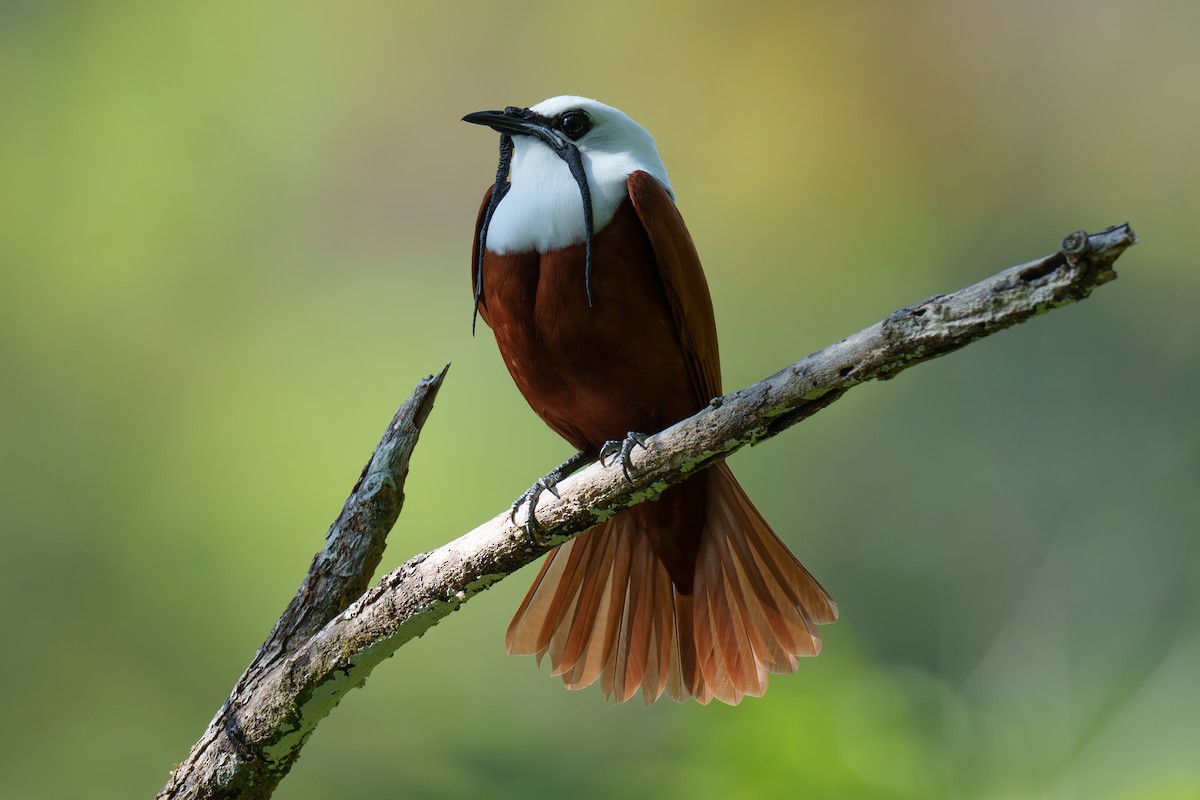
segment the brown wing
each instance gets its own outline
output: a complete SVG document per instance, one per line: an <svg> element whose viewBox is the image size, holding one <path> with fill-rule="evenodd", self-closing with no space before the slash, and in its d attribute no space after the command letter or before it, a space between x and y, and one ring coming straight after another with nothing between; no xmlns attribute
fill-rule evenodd
<svg viewBox="0 0 1200 800"><path fill-rule="evenodd" d="M699 397L704 401L722 394L718 345L714 312L708 287L697 252L683 220L667 190L651 175L643 171L635 171L627 179L628 192L638 216L650 240L684 350L689 359L689 369Z"/></svg>
<svg viewBox="0 0 1200 800"><path fill-rule="evenodd" d="M470 268L472 295L477 291L476 282L476 271L478 262L480 233L484 218L494 187L489 187L485 192L477 217L471 255ZM489 325L485 297L481 296L478 310L485 323Z"/></svg>

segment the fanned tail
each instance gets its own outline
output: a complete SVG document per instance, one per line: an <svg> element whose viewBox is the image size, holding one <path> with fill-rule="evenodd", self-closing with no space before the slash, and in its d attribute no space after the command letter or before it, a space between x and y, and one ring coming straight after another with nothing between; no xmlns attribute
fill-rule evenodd
<svg viewBox="0 0 1200 800"><path fill-rule="evenodd" d="M599 680L606 697L625 703L641 688L647 705L664 694L679 703L693 697L705 704L714 698L735 705L746 695L761 696L767 687L767 674L795 672L801 656L817 655L821 645L816 625L835 621L838 609L829 595L782 543L752 505L726 465L719 464L693 480L707 480L706 511L690 594L680 593L635 515L622 514L551 552L509 626L505 641L509 653L549 657L554 675L560 675L568 689L578 690Z"/></svg>

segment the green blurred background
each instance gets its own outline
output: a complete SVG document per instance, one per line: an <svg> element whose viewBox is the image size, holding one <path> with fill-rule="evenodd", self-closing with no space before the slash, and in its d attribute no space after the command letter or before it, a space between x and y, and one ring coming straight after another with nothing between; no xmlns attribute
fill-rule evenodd
<svg viewBox="0 0 1200 800"><path fill-rule="evenodd" d="M471 339L468 252L476 207L495 170L495 135L458 122L463 113L577 92L620 106L654 132L710 276L722 338L727 389L743 386L904 306L1054 250L1064 234L1130 220L1144 241L1119 262L1120 280L1091 298L885 383L865 386L792 432L733 459L746 488L793 549L840 601L843 621L825 629L825 653L739 707L607 705L595 689L576 694L503 649L502 633L533 569L507 580L383 665L319 727L279 798L516 797L1194 798L1200 794L1199 335L1195 257L1200 181L1200 5L1180 2L966 3L472 3L10 2L0 4L0 458L3 724L0 728L0 797L150 796L198 736L288 599L392 412L420 377L454 362L420 446L384 569L475 527L570 451L525 408L486 333Z"/></svg>

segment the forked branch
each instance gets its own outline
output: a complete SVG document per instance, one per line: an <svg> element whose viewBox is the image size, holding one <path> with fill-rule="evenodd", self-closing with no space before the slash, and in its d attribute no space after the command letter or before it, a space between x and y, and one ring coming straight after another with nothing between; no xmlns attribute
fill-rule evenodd
<svg viewBox="0 0 1200 800"><path fill-rule="evenodd" d="M717 399L697 414L652 437L637 455L638 473L628 482L619 467L594 464L559 484L560 499L544 495L537 512L543 540L535 543L510 519L508 511L433 552L414 557L360 595L382 554L383 542L399 511L408 457L446 371L422 382L394 419L293 602L185 762L177 768L159 798L267 798L293 764L309 734L349 690L361 684L376 665L477 594L559 544L740 449L774 435L830 404L853 386L874 379L888 379L910 366L945 354L1033 316L1086 298L1093 289L1116 278L1112 262L1137 239L1127 224L1090 235L1080 231L1065 238L1060 252L1007 270L967 288L924 300L793 364L761 382Z"/></svg>

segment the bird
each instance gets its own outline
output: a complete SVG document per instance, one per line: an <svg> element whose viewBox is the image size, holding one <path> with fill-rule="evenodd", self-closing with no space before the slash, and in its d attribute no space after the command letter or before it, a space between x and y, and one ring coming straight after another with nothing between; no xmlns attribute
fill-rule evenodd
<svg viewBox="0 0 1200 800"><path fill-rule="evenodd" d="M692 415L722 394L715 316L706 279L654 139L645 128L614 107L580 96L557 96L532 106L473 112L462 119L500 132L500 164L477 214L471 269L476 314L489 326L516 386L537 415L578 452L519 497L512 510L526 506L526 529L535 536L537 498L572 472L595 459L618 461L628 478L647 435ZM762 696L770 673L793 673L803 656L817 656L822 645L816 625L836 621L838 605L765 522L724 461L664 491L656 501L635 505L549 552L505 634L507 652L550 659L551 669L573 691L600 681L604 696L621 704L641 692L647 705L662 697L737 705L744 696Z"/></svg>

